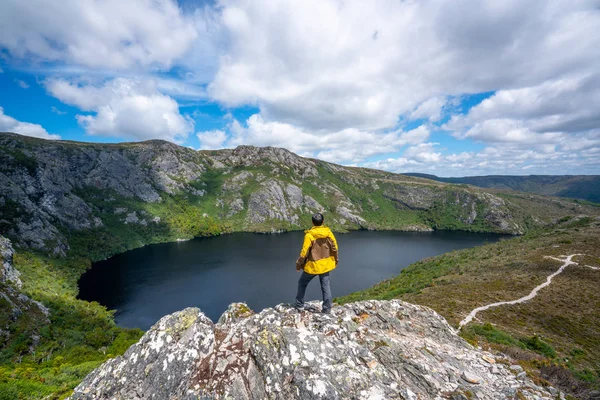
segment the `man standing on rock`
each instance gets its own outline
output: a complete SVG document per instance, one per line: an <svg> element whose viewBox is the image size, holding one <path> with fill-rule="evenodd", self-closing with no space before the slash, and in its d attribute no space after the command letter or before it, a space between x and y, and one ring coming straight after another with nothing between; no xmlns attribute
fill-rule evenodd
<svg viewBox="0 0 600 400"><path fill-rule="evenodd" d="M303 246L299 257L296 263L296 271L304 270L298 282L298 289L295 303L295 307L299 310L304 310L304 298L307 285L315 276L319 276L323 298L322 313L329 314L332 306L332 297L330 285L329 272L336 268L338 261L338 245L335 237L329 228L323 225L324 219L322 213L317 213L312 216L313 227L305 232Z"/></svg>

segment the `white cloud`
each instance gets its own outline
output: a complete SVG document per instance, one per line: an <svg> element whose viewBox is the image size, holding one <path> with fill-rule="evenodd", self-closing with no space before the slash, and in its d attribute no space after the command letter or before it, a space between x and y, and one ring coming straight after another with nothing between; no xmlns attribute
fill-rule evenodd
<svg viewBox="0 0 600 400"><path fill-rule="evenodd" d="M210 131L198 132L197 136L200 141L200 149L205 150L209 150L222 149L225 145L227 139L227 135L224 131L220 130L212 130Z"/></svg>
<svg viewBox="0 0 600 400"><path fill-rule="evenodd" d="M539 133L531 130L524 121L513 120L509 119L488 119L476 123L465 131L456 130L452 135L460 139L471 138L488 143L501 142L507 142L529 144L545 144L555 142L565 137L562 133L555 132Z"/></svg>
<svg viewBox="0 0 600 400"><path fill-rule="evenodd" d="M511 168L521 159L531 163L537 160L556 166L556 172L562 172L557 162L576 152L582 152L579 156L581 163L570 163L564 167L573 172L571 166L575 165L586 166L588 172L593 171L598 172L598 162L592 170L588 167L595 163L582 151L600 146L600 134L597 128L600 123L600 110L593 105L600 103L600 75L587 75L547 81L539 85L509 90L501 90L471 109L466 115L456 115L444 126L458 139L472 139L479 142L492 145L498 162L485 164L501 167L499 157L512 161ZM537 168L538 173L547 173L547 169L534 163L527 165L528 169Z"/></svg>
<svg viewBox="0 0 600 400"><path fill-rule="evenodd" d="M24 89L28 89L30 86L29 84L22 80L16 80L14 81L18 84L17 85Z"/></svg>
<svg viewBox="0 0 600 400"><path fill-rule="evenodd" d="M526 174L580 174L582 170L591 173L600 173L600 165L597 160L600 155L600 132L596 132L597 141L587 141L585 150L575 153L562 146L548 145L530 146L524 147L519 143L501 143L475 151L453 153L435 143L425 143L408 148L399 156L366 163L365 166L401 173L406 172L420 172L434 174L440 176L465 176L499 174L521 175ZM584 139L580 133L571 138L573 142L577 143Z"/></svg>
<svg viewBox="0 0 600 400"><path fill-rule="evenodd" d="M0 4L0 46L6 49L13 57L25 59L32 57L41 61L56 61L91 67L126 68L138 65L149 66L169 67L188 50L197 36L193 21L183 15L176 2L171 0L113 0L95 1L63 0L60 4L43 0L29 0L26 4L19 0L3 0Z"/></svg>
<svg viewBox="0 0 600 400"><path fill-rule="evenodd" d="M65 103L76 106L83 110L92 112L95 114L77 115L77 120L85 129L87 133L91 135L112 136L130 138L136 140L161 139L181 143L186 139L193 129L194 124L189 118L181 115L176 101L170 97L162 94L157 90L154 82L118 78L100 85L95 85L88 83L76 83L58 79L50 80L46 82L47 89L52 95Z"/></svg>
<svg viewBox="0 0 600 400"><path fill-rule="evenodd" d="M227 128L230 134L226 144L229 148L242 144L249 144L259 146L266 146L283 147L303 155L316 157L333 162L359 162L369 157L398 151L402 146L421 143L427 139L430 133L428 128L424 126L408 131L397 130L385 133L379 132L364 131L352 128L332 132L326 131L303 129L291 124L286 123L265 121L260 114L254 114L246 122L246 127L234 119Z"/></svg>
<svg viewBox="0 0 600 400"><path fill-rule="evenodd" d="M432 97L419 105L410 115L410 120L423 119L427 119L433 122L438 121L441 117L442 113L442 109L446 102L445 98L436 97Z"/></svg>
<svg viewBox="0 0 600 400"><path fill-rule="evenodd" d="M535 140L539 140L541 135L561 132L568 133L588 131L597 127L600 123L600 109L591 105L600 103L600 77L597 73L592 75L572 77L544 82L540 85L509 90L501 90L471 109L467 116L455 116L445 127L456 131L456 136L461 137L493 135L498 136L507 135L506 132L518 130L528 131L528 136L532 138L538 134ZM514 134L514 137L505 137L510 141L521 141L525 138L523 134ZM487 132L479 132L481 124L495 125L486 127ZM464 128L475 127L475 132L466 132ZM554 135L549 138L559 139L560 135Z"/></svg>
<svg viewBox="0 0 600 400"><path fill-rule="evenodd" d="M511 0L502 2L461 0L450 2L416 1L365 1L310 0L292 3L260 1L245 2L233 0L221 3L217 17L226 40L217 75L209 88L209 94L227 105L256 104L265 120L283 122L307 129L337 131L350 128L362 130L394 129L400 115L413 112L418 116L430 111L432 120L438 118L440 100L446 96L495 90L502 88L531 86L569 74L596 73L600 68L600 60L595 50L600 46L600 37L594 34L600 27L600 13L591 1L556 2Z"/></svg>
<svg viewBox="0 0 600 400"><path fill-rule="evenodd" d="M418 162L426 162L424 163L438 162L442 159L442 152L435 152L434 147L439 143L422 143L416 146L412 146L405 150L403 155L414 160Z"/></svg>
<svg viewBox="0 0 600 400"><path fill-rule="evenodd" d="M19 121L14 118L4 114L4 109L0 106L0 132L11 132L23 135L47 139L57 140L60 139L60 135L50 134L41 126L42 125Z"/></svg>

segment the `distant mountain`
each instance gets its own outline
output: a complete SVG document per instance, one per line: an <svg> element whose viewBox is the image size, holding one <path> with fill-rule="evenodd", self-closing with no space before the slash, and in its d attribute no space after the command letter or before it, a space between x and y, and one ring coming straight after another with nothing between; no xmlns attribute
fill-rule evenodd
<svg viewBox="0 0 600 400"><path fill-rule="evenodd" d="M463 177L452 177L448 178L438 177L434 175L419 173L405 173L406 176L425 178L440 182L460 184L467 184L485 188L508 189L545 195L574 198L600 203L600 175L538 175L520 176L498 175Z"/></svg>

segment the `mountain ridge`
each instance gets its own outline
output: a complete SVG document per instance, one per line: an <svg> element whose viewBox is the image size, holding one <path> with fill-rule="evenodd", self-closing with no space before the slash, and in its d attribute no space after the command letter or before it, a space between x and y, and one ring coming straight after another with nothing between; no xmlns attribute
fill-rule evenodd
<svg viewBox="0 0 600 400"><path fill-rule="evenodd" d="M229 231L276 231L301 229L309 222L306 215L318 210L329 214L328 223L336 229L400 229L409 230L454 229L520 234L533 227L548 224L552 220L534 210L534 200L518 195L497 195L493 193L375 170L346 167L298 156L286 149L245 146L227 150L197 151L163 141L154 141L108 144L48 141L11 134L0 134L0 183L7 191L0 199L0 210L5 217L0 225L0 233L12 238L16 245L64 256L69 250L68 233L73 232L110 231L119 238L117 230L132 224L141 224L152 238L138 237L137 243L171 240ZM540 200L559 218L565 215L564 209L586 207L576 203L546 198ZM126 239L121 248L127 249L137 246ZM181 215L195 222L190 225L181 220ZM445 218L450 212L452 219Z"/></svg>
<svg viewBox="0 0 600 400"><path fill-rule="evenodd" d="M480 187L491 188L503 190L513 190L533 193L561 197L576 198L593 202L600 203L600 175L492 175L460 177L440 177L433 175L421 173L404 173L404 175L424 178L442 182L460 184L468 184Z"/></svg>

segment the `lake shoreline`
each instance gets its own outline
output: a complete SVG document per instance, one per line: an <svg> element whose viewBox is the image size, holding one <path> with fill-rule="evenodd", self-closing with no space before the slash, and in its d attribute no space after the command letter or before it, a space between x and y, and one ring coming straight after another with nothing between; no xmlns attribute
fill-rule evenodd
<svg viewBox="0 0 600 400"><path fill-rule="evenodd" d="M263 307L276 302L293 301L290 291L295 293L297 275L278 272L279 267L287 264L290 271L301 246L303 229L268 235L252 232L235 232L191 239L186 241L158 243L137 248L94 263L78 280L79 293L78 298L87 301L97 301L109 309L115 309L115 322L120 326L146 328L150 326L151 322L126 323L122 318L136 314L135 307L124 305L128 296L136 296L127 293L128 287L136 287L135 281L141 280L144 284L157 290L144 294L150 298L165 296L167 302L180 301L180 308L187 306L199 306L206 311L210 318L217 319L220 314L216 309L226 309L221 300L205 297L201 301L202 294L195 295L194 291L215 290L210 286L222 287L231 302L249 300L250 305ZM353 254L353 247L363 248L367 242L374 247L379 259L370 269L369 273L359 273L354 279L360 282L360 286L343 275L334 272L334 297L346 295L353 291L366 289L380 281L391 277L410 264L421 259L461 248L471 247L514 236L502 234L439 230L435 231L400 231L396 230L376 231L364 229L342 234L338 232L341 252L341 272L349 269L344 263L354 262L351 258L361 259L361 254ZM217 280L211 285L200 281L191 289L180 283L176 274L169 274L159 269L152 272L155 276L151 279L144 278L148 273L145 265L135 267L137 271L130 276L122 271L131 264L161 262L173 269L181 268L190 280L199 279L193 274L202 268L215 269L219 264L220 251L227 253L240 253L239 257L223 255L233 269L229 278L221 276L206 278ZM286 293L277 288L271 302L267 301L241 285L239 279L252 282L275 273L287 289ZM277 250L271 261L268 256L264 262L274 263L273 271L259 269L255 276L236 264L251 266L257 257L256 248L269 248L273 246L286 248ZM178 266L176 261L166 259L166 253L175 258L177 252L188 251L199 246L204 249L185 262L185 267ZM405 242L416 246L430 242L428 251L408 248L401 252L394 248ZM87 288L85 281L103 275L102 281L92 283L101 293L97 296ZM122 281L114 300L105 292L111 290L112 281ZM105 269L113 263L125 263L112 273ZM156 317L142 317L145 321L167 314L159 315L161 311L147 311ZM196 264L208 254L213 264ZM234 248L219 248L225 243L236 243ZM392 252L388 260L382 247L386 246ZM227 288L232 285L239 285L239 293ZM169 308L159 304L155 306L170 311L176 306ZM169 285L182 285L179 290L173 290ZM431 243L437 243L438 249L433 249ZM363 241L357 242L357 237L367 238ZM318 283L310 285L318 289ZM145 253L153 255L146 259ZM146 307L141 301L139 307ZM444 238L450 239L445 245ZM404 256L416 252L413 256ZM215 246L221 250L215 251ZM214 305L220 302L221 306Z"/></svg>

